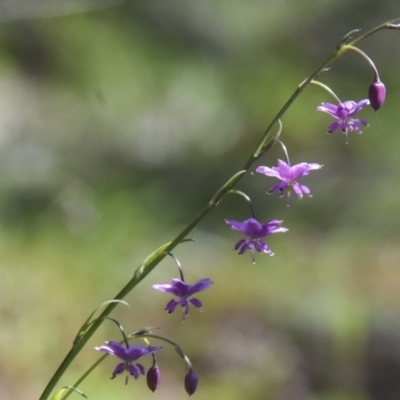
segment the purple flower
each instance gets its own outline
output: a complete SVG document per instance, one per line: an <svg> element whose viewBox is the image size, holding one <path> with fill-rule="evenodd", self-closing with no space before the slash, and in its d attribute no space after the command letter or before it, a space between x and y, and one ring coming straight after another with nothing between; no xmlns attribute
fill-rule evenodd
<svg viewBox="0 0 400 400"><path fill-rule="evenodd" d="M329 114L336 119L329 127L328 132L329 134L336 130L339 126L343 132L346 136L346 143L348 143L348 133L353 131L360 134L362 133L359 126L360 125L368 126L366 120L358 118L354 118L359 111L370 103L370 99L364 99L357 103L353 101L346 101L337 105L330 103L322 103L322 105L317 107L317 111L325 112Z"/></svg>
<svg viewBox="0 0 400 400"><path fill-rule="evenodd" d="M372 108L376 111L382 106L385 100L386 94L386 89L384 84L378 79L373 82L369 88L369 100Z"/></svg>
<svg viewBox="0 0 400 400"><path fill-rule="evenodd" d="M145 375L145 369L142 364L136 363L134 364L133 362L145 355L154 353L163 347L151 347L153 346L146 347L139 345L135 345L128 348L118 343L119 342L109 341L104 346L95 347L95 351L96 350L110 354L115 356L122 360L123 362L117 365L114 371L113 371L111 379L113 379L122 373L126 370L132 376L136 379L139 379L140 374Z"/></svg>
<svg viewBox="0 0 400 400"><path fill-rule="evenodd" d="M165 292L170 293L178 297L178 300L174 299L170 300L166 305L165 310L169 313L173 313L177 305L181 305L183 309L183 320L185 320L189 312L189 303L202 311L203 307L201 301L196 298L189 298L194 294L203 291L209 288L213 282L209 278L205 278L200 280L192 285L188 285L183 281L179 279L172 279L172 284L157 284L153 285L153 288L161 292Z"/></svg>
<svg viewBox="0 0 400 400"><path fill-rule="evenodd" d="M311 193L308 187L296 181L303 176L308 175L310 171L322 168L324 166L314 163L305 163L305 162L292 166L281 160L278 160L278 166L270 168L265 166L259 166L256 170L256 172L272 177L279 178L282 182L274 185L269 189L267 193L271 193L278 190L282 197L286 189L288 196L288 200L292 191L300 200L305 195L311 197Z"/></svg>
<svg viewBox="0 0 400 400"><path fill-rule="evenodd" d="M255 218L250 218L242 222L226 219L225 222L230 225L233 230L236 230L246 235L249 239L242 239L237 242L234 248L235 250L239 250L239 254L242 254L249 250L253 252L253 263L255 263L254 255L255 251L268 254L272 256L273 254L267 243L261 239L273 233L284 232L289 230L280 226L283 221L272 220L263 224L259 223Z"/></svg>
<svg viewBox="0 0 400 400"><path fill-rule="evenodd" d="M189 394L190 397L196 391L198 383L198 379L192 368L190 368L190 369L186 376L185 375L184 384L186 392Z"/></svg>

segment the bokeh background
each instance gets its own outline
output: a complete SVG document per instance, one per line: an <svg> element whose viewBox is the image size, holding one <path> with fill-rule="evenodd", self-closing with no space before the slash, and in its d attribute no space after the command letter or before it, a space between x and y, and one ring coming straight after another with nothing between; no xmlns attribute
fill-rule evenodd
<svg viewBox="0 0 400 400"><path fill-rule="evenodd" d="M240 169L267 125L299 83L325 59L345 33L358 27L365 30L400 15L398 4L391 0L263 0L204 0L98 1L0 0L0 396L1 400L36 400L67 352L79 327L93 309L116 294L144 258L157 247L173 238L199 211L223 182ZM383 31L360 45L375 62L388 89L386 105L376 114L369 107L361 112L370 124L361 136L352 134L348 146L340 132L328 137L325 132L332 119L314 110L320 102L332 99L317 86L307 89L284 117L282 138L288 147L292 163L307 161L326 165L305 179L315 196L286 206L285 200L264 194L274 180L250 174L238 186L252 197L260 219L283 219L290 232L269 237L275 257L259 256L255 266L248 255L239 256L231 249L240 236L223 223L224 218L243 220L249 217L249 206L239 197L228 198L190 234L199 242L182 244L174 253L183 264L187 282L210 276L214 281L212 289L199 295L205 306L204 314L194 309L184 324L179 312L168 316L163 310L169 296L154 291L150 286L178 275L172 259L167 259L126 299L132 308L119 306L113 314L129 333L144 326L163 327L159 332L180 343L191 357L200 380L196 399L301 400L389 400L400 399L400 194L399 175L400 31ZM163 374L161 387L153 395L143 379L124 385L124 378L108 380L117 360L109 358L79 387L91 399L187 399L182 383L186 368L172 348L164 348L158 360ZM322 78L343 100L365 98L374 75L366 62L357 53L344 55ZM121 336L114 324L105 322L73 364L59 386L72 384L99 356L92 347ZM284 156L277 145L259 163L271 165Z"/></svg>

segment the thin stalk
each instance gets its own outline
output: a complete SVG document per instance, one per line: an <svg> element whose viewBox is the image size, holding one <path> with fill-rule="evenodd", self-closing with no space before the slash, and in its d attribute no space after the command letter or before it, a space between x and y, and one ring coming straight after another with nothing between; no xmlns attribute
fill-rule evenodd
<svg viewBox="0 0 400 400"><path fill-rule="evenodd" d="M147 264L141 264L130 281L129 281L113 299L121 300L135 288L166 256L170 252L217 206L219 200L240 181L248 170L260 156L270 149L275 142L275 138L272 134L272 128L282 117L297 98L310 83L313 80L327 67L349 50L346 44L343 44L332 53L306 80L302 82L268 125L260 140L240 171L230 178L215 194L204 208L165 248L163 252L150 259ZM39 399L40 400L47 400L56 385L66 370L94 333L95 333L102 323L104 318L108 316L116 307L117 303L110 303L103 311L96 322L94 322L82 338L70 350L48 383ZM348 43L349 46L353 46L379 31L386 29L399 29L400 25L396 25L398 19L384 23L378 26Z"/></svg>

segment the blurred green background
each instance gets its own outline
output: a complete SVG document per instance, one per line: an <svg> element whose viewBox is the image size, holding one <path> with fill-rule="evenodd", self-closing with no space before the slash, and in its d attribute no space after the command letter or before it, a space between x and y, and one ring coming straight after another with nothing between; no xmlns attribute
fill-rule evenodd
<svg viewBox="0 0 400 400"><path fill-rule="evenodd" d="M0 330L0 399L35 400L69 349L78 328L95 307L116 294L144 258L157 247L173 238L198 212L221 184L241 168L268 123L300 82L324 60L345 33L358 27L365 30L400 15L398 4L390 0L263 0L205 0L95 1L1 0L0 5ZM314 110L320 102L333 100L318 87L309 88L283 118L283 135L293 164L304 161L322 163L326 167L303 180L315 195L286 207L286 201L264 193L275 181L251 174L238 186L252 197L260 219L283 219L290 232L269 238L275 257L260 256L253 266L249 255L239 256L231 249L240 236L223 223L223 218L248 219L250 209L240 197L228 198L190 235L199 242L183 244L174 252L183 265L188 283L209 276L215 281L212 289L198 296L204 303L205 313L193 309L187 322L181 323L180 311L168 316L163 310L170 297L152 290L151 284L169 281L178 274L172 260L166 259L127 299L132 309L119 306L114 314L129 333L144 326L162 326L161 333L180 343L192 359L200 381L196 399L299 400L396 400L400 398L400 239L399 131L400 73L400 31L383 31L360 45L375 62L388 89L386 105L376 114L369 107L360 113L371 123L362 136L351 134L349 146L341 133L325 135L332 118ZM164 348L159 358L163 381L155 395L148 390L144 378L124 384L124 377L109 381L117 360L109 358L79 387L92 399L187 399L182 383L186 368L171 348ZM365 98L374 75L366 62L356 54L345 54L322 79L344 100ZM121 336L113 323L104 323L59 385L71 385L98 356L93 347ZM283 152L276 146L260 162L272 166Z"/></svg>

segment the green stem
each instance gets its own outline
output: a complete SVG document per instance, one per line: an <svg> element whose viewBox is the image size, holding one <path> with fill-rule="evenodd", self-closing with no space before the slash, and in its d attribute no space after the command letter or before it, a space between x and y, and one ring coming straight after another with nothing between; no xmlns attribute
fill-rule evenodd
<svg viewBox="0 0 400 400"><path fill-rule="evenodd" d="M376 80L380 80L378 71L375 65L370 57L363 51L357 47L355 47L351 45L346 45L346 46L348 49L358 53L360 55L367 61L373 70L374 72L375 78Z"/></svg>
<svg viewBox="0 0 400 400"><path fill-rule="evenodd" d="M312 80L310 83L314 85L319 86L328 92L329 94L333 96L338 103L339 104L343 103L341 101L335 93L326 85L321 82L316 80Z"/></svg>
<svg viewBox="0 0 400 400"><path fill-rule="evenodd" d="M301 83L273 119L263 134L259 142L241 170L227 181L216 193L205 207L176 237L173 241L166 245L163 252L157 254L153 257L149 257L148 262L140 265L132 278L113 299L122 299L127 295L160 263L198 224L211 211L217 206L220 199L239 182L248 170L259 157L272 147L275 142L275 138L273 134L272 128L281 118L292 104L302 92L310 83L314 79L329 65L349 50L346 45L342 45L331 54L306 80ZM96 322L94 322L82 338L73 346L56 371L48 383L39 400L46 400L50 395L56 385L66 370L88 341L101 325L103 321L116 307L117 303L110 303L103 311ZM398 29L393 24L398 20L392 20L372 29L372 30L348 43L349 46L353 46L375 33L384 29Z"/></svg>

